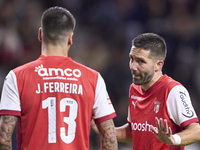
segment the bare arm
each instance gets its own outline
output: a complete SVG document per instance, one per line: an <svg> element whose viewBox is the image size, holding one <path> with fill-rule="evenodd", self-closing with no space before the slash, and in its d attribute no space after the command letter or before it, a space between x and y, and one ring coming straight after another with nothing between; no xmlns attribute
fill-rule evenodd
<svg viewBox="0 0 200 150"><path fill-rule="evenodd" d="M133 141L132 138L132 133L130 125L127 123L122 126L114 128L116 129L117 138L118 142L132 142Z"/></svg>
<svg viewBox="0 0 200 150"><path fill-rule="evenodd" d="M109 120L108 120L104 122L96 124L99 132L101 136L101 150L117 150L118 148L118 146L116 136L116 132L114 128L114 124L112 119L111 119Z"/></svg>
<svg viewBox="0 0 200 150"><path fill-rule="evenodd" d="M117 140L119 142L132 142L132 133L131 128L128 123L127 124L123 124L125 125L119 127L115 127ZM91 123L91 125L94 131L98 134L99 134L99 131L95 123L94 124L94 120L92 120Z"/></svg>
<svg viewBox="0 0 200 150"><path fill-rule="evenodd" d="M15 128L16 124L18 120L18 117L9 115L4 115L0 116L0 150L12 150L12 135Z"/></svg>
<svg viewBox="0 0 200 150"><path fill-rule="evenodd" d="M171 145L175 145L175 139L173 138L171 128L167 126L167 120L163 120L161 117L160 119L156 118L157 129L155 129L152 125L151 128L152 132L154 133L161 142L170 144ZM200 127L199 123L193 123L187 126L186 126L184 130L176 134L180 136L181 140L181 144L179 145L188 145L194 143L198 141L200 141ZM164 126L163 124L164 121Z"/></svg>
<svg viewBox="0 0 200 150"><path fill-rule="evenodd" d="M181 145L188 145L194 143L198 141L200 141L200 127L199 123L193 123L187 126L186 127L182 132L181 132L177 134L181 137Z"/></svg>

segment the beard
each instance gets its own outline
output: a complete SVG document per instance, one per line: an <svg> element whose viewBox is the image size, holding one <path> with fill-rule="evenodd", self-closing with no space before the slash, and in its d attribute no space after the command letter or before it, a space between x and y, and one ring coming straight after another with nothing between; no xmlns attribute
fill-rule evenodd
<svg viewBox="0 0 200 150"><path fill-rule="evenodd" d="M133 79L133 83L136 85L144 85L149 83L153 77L154 75L154 71L153 67L150 71L143 73L137 73L133 71L132 70Z"/></svg>

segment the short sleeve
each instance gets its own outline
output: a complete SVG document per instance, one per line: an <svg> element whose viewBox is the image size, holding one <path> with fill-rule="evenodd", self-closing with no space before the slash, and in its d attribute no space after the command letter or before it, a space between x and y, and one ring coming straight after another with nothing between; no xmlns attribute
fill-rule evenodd
<svg viewBox="0 0 200 150"><path fill-rule="evenodd" d="M186 88L181 85L178 85L173 88L172 89L169 94L168 97L167 101L167 105L168 113L170 117L174 122L176 124L182 128L194 122L198 122L198 119L191 102L190 96Z"/></svg>
<svg viewBox="0 0 200 150"><path fill-rule="evenodd" d="M128 113L127 120L130 124L131 123L130 112L130 108L128 106Z"/></svg>
<svg viewBox="0 0 200 150"><path fill-rule="evenodd" d="M94 114L93 118L95 122L95 123L99 123L107 120L110 119L114 118L116 115L114 108L107 92L105 83L103 79L100 74L98 74L97 87L96 85L95 99L93 109Z"/></svg>
<svg viewBox="0 0 200 150"><path fill-rule="evenodd" d="M13 71L10 71L6 77L4 81L4 83L2 91L0 106L0 115L4 114L13 115L19 115L21 110L20 104L19 93L18 91L16 77Z"/></svg>

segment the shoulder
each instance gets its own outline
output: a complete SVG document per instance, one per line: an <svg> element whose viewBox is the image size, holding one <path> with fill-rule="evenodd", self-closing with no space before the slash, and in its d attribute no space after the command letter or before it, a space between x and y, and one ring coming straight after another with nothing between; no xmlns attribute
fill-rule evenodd
<svg viewBox="0 0 200 150"><path fill-rule="evenodd" d="M175 87L180 88L184 88L184 87L181 83L166 75L165 74L161 80L162 84L162 86L163 86L170 91Z"/></svg>
<svg viewBox="0 0 200 150"><path fill-rule="evenodd" d="M81 72L85 72L83 73L90 75L88 74L93 74L98 75L99 73L99 72L91 68L80 63L73 60L72 61L75 67L81 70L83 71Z"/></svg>
<svg viewBox="0 0 200 150"><path fill-rule="evenodd" d="M168 75L163 75L163 76L162 80L167 83L177 84L181 85L182 84L171 77L167 76Z"/></svg>
<svg viewBox="0 0 200 150"><path fill-rule="evenodd" d="M170 96L176 97L180 97L181 98L186 96L189 97L189 95L188 91L184 86L180 85L177 85L172 88L171 89L169 95Z"/></svg>
<svg viewBox="0 0 200 150"><path fill-rule="evenodd" d="M35 61L32 61L17 67L12 70L14 73L19 73L20 72L27 71L27 72L31 70L35 69L35 68L37 65L37 60L33 60Z"/></svg>
<svg viewBox="0 0 200 150"><path fill-rule="evenodd" d="M80 63L73 60L72 60L74 64L86 70L93 72L99 72L85 65Z"/></svg>

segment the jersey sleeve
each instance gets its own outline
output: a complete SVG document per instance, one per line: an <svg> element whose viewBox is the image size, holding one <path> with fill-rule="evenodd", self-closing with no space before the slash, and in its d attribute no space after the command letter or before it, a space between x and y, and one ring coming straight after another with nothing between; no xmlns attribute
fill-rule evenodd
<svg viewBox="0 0 200 150"><path fill-rule="evenodd" d="M130 109L130 106L128 106L128 110L127 121L128 123L132 123L131 122ZM129 101L130 99L130 93L131 85L129 88Z"/></svg>
<svg viewBox="0 0 200 150"><path fill-rule="evenodd" d="M18 90L16 77L13 71L10 71L6 77L4 81L4 83L2 91L0 106L0 115L11 115L20 116L21 107L20 106L20 101L19 94Z"/></svg>
<svg viewBox="0 0 200 150"><path fill-rule="evenodd" d="M127 122L131 123L129 122L131 122L130 113L130 108L128 106L128 111Z"/></svg>
<svg viewBox="0 0 200 150"><path fill-rule="evenodd" d="M93 118L95 122L96 123L100 123L102 122L113 118L117 116L116 115L115 111L108 94L107 92L105 83L103 79L99 73L98 76L97 84L96 88L95 97L93 109Z"/></svg>
<svg viewBox="0 0 200 150"><path fill-rule="evenodd" d="M169 94L168 97L167 101L167 105L168 113L170 117L174 122L175 123L182 128L194 122L198 122L198 119L191 102L190 96L186 88L181 85L178 85L173 88L172 89Z"/></svg>

